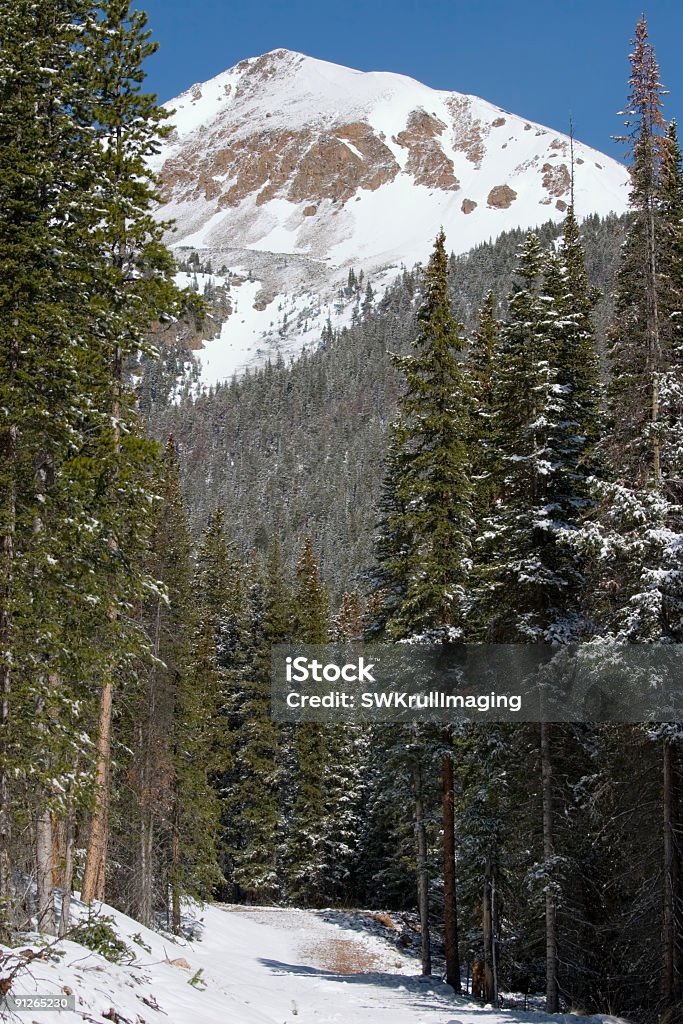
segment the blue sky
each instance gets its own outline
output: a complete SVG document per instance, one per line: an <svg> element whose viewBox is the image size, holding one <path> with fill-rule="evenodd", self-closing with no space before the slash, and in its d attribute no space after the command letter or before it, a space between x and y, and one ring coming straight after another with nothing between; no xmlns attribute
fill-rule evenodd
<svg viewBox="0 0 683 1024"><path fill-rule="evenodd" d="M666 99L666 117L683 117L683 3L679 0L654 0L647 6L631 0L466 0L395 0L391 4L374 0L252 0L194 0L139 0L139 6L147 11L155 38L162 46L148 64L148 85L164 101L236 64L240 60L281 46L362 70L387 70L410 75L433 87L472 93L525 117L565 132L572 117L577 138L618 158L622 148L609 139L621 129L617 112L624 106L627 90L629 46L636 20L644 10L661 69L662 81L672 94Z"/></svg>

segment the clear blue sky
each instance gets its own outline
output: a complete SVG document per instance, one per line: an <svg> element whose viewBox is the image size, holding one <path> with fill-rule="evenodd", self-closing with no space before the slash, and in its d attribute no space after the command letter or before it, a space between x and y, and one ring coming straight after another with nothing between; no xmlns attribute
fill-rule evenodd
<svg viewBox="0 0 683 1024"><path fill-rule="evenodd" d="M363 70L385 70L406 74L436 88L472 93L525 117L566 132L571 115L577 138L618 158L622 149L609 139L620 130L619 112L625 103L629 69L627 57L637 17L645 12L664 82L670 93L664 115L683 120L683 0L652 0L648 6L629 0L395 0L389 4L380 0L232 0L139 0L138 6L148 11L151 28L161 48L148 64L148 85L164 101L236 64L241 59L282 47Z"/></svg>

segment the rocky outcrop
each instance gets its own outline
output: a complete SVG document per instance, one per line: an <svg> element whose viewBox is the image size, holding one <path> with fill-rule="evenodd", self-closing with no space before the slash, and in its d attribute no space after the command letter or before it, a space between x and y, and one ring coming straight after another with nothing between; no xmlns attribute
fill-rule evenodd
<svg viewBox="0 0 683 1024"><path fill-rule="evenodd" d="M413 178L416 184L448 191L457 191L461 186L455 174L453 161L446 156L438 140L448 128L444 122L422 110L413 110L409 116L406 129L397 135L395 141L409 151L405 169Z"/></svg>
<svg viewBox="0 0 683 1024"><path fill-rule="evenodd" d="M487 204L490 208L499 209L506 209L510 207L512 203L517 197L517 192L511 188L506 184L496 186L490 190L487 199Z"/></svg>

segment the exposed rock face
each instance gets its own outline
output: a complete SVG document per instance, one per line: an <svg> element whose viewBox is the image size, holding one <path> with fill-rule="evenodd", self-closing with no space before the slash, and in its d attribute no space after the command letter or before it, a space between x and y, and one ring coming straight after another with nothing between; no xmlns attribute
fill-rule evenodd
<svg viewBox="0 0 683 1024"><path fill-rule="evenodd" d="M167 161L163 169L163 198L167 201L178 198L216 200L220 209L239 206L244 199L254 194L257 207L280 195L294 203L324 199L345 202L361 188L374 190L394 178L400 169L391 151L374 133L368 124L352 123L338 128L326 135L312 131L270 132L234 139L225 134L214 133L203 153L186 149Z"/></svg>
<svg viewBox="0 0 683 1024"><path fill-rule="evenodd" d="M159 216L175 218L177 229L168 242L221 252L238 250L294 254L334 268L362 264L368 269L424 260L441 225L452 248L462 251L504 230L538 224L540 214L558 219L570 197L569 140L473 96L436 91L398 74L357 72L282 49L247 60L171 101L173 131L151 164L161 177L164 205ZM627 175L621 166L576 141L575 150L577 216L626 209L628 196Z"/></svg>
<svg viewBox="0 0 683 1024"><path fill-rule="evenodd" d="M447 100L446 104L452 118L453 146L455 150L464 153L467 159L476 166L480 168L485 152L484 142L487 132L481 120L474 115L470 98L466 96L454 95Z"/></svg>
<svg viewBox="0 0 683 1024"><path fill-rule="evenodd" d="M560 197L567 194L571 185L571 178L570 171L564 163L557 165L552 165L548 163L544 163L541 169L543 176L542 180L543 186L552 197Z"/></svg>
<svg viewBox="0 0 683 1024"><path fill-rule="evenodd" d="M492 208L497 209L506 209L510 207L512 203L517 197L517 193L506 184L496 186L490 190L487 199L487 205Z"/></svg>
<svg viewBox="0 0 683 1024"><path fill-rule="evenodd" d="M423 110L413 110L409 116L406 129L398 134L395 141L410 152L404 169L413 177L416 184L444 190L456 191L461 187L455 175L453 162L444 152L439 142L439 138L447 128L446 124Z"/></svg>

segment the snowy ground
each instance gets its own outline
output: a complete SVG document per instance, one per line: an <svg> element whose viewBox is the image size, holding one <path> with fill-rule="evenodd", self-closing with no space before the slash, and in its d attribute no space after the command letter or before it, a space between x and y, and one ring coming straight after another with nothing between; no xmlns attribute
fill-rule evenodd
<svg viewBox="0 0 683 1024"><path fill-rule="evenodd" d="M287 363L300 356L304 349L318 349L327 322L336 331L352 324L354 309L358 316L364 296L364 289L351 295L344 289L348 276L348 267L335 278L313 280L313 284L320 284L322 291L311 290L311 282L306 280L307 262L291 259L288 266L262 254L252 254L249 267L241 262L228 262L230 255L214 249L208 254L215 264L229 264L229 272L215 274L178 272L174 278L179 288L187 288L195 281L200 295L207 285L228 288L232 310L222 324L220 335L210 340L203 339L202 347L193 353L200 367L199 391L230 381L234 375L242 376L247 368L256 369L280 357ZM398 267L391 266L371 279L376 301L380 300L385 289L398 273Z"/></svg>
<svg viewBox="0 0 683 1024"><path fill-rule="evenodd" d="M196 913L200 923L196 940L179 942L147 929L106 906L101 911L115 919L118 932L130 948L129 964L115 965L68 940L60 944L62 954L49 962L35 961L14 980L13 995L75 993L76 1011L61 1018L100 1023L147 1024L166 1021L172 1024L383 1024L546 1024L578 1024L579 1018L571 1015L550 1017L536 1012L498 1011L455 997L449 987L435 979L420 979L417 961L346 915L288 909L215 906ZM55 1012L31 1012L12 1019L38 1024L55 1023ZM16 959L11 957L0 964L0 979L8 974ZM20 949L38 948L35 938ZM616 1018L591 1018L607 1022ZM1 1020L11 1019L0 1011Z"/></svg>

